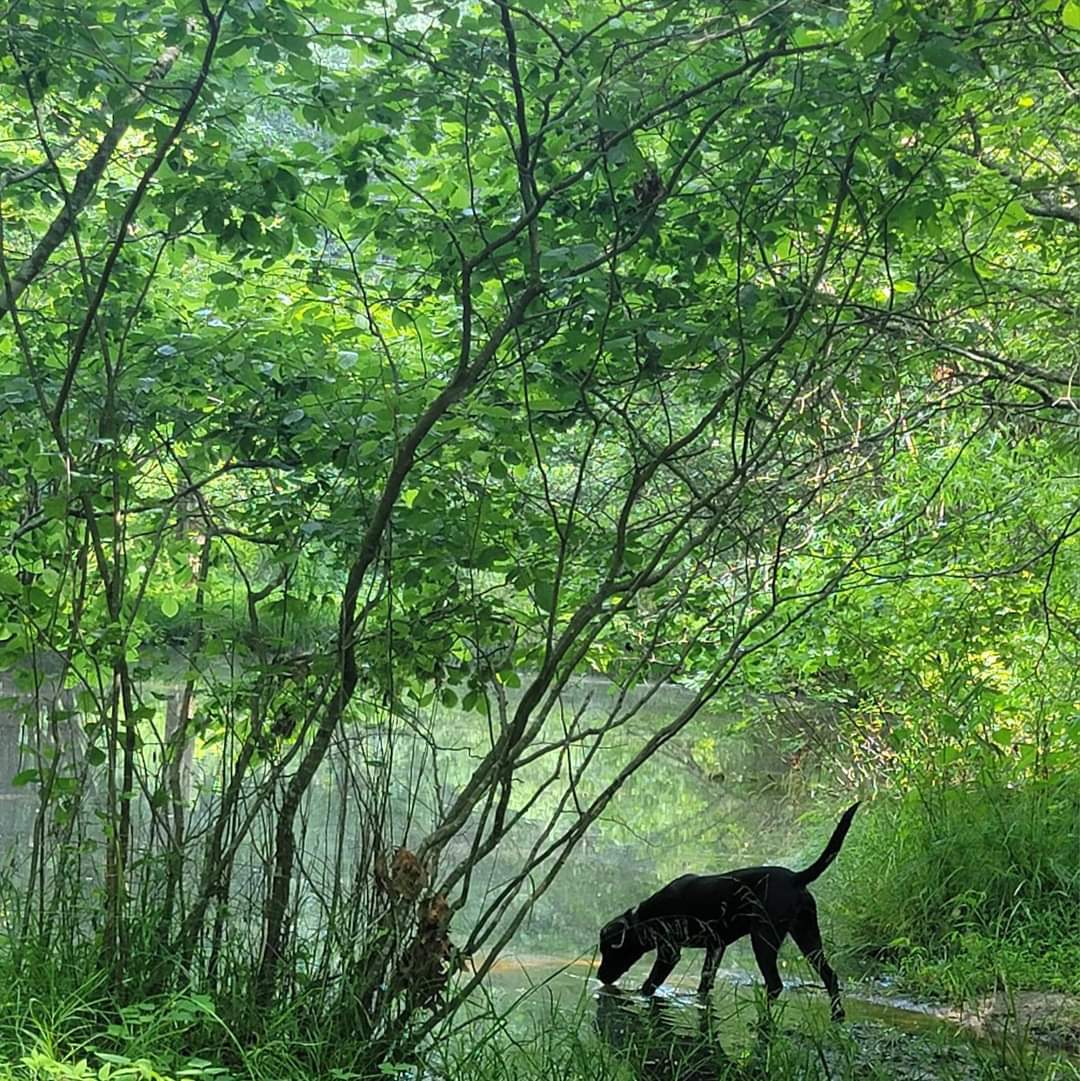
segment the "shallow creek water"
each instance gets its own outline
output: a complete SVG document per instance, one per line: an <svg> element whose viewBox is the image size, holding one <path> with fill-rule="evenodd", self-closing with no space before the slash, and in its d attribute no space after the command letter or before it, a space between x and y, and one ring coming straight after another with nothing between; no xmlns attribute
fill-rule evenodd
<svg viewBox="0 0 1080 1081"><path fill-rule="evenodd" d="M506 956L495 965L488 980L493 999L535 1017L555 1010L568 1014L578 1013L584 1003L618 999L619 1010L647 1012L654 1004L631 991L606 992L592 974L591 959L564 961L555 958ZM934 1015L930 1006L922 1007L912 999L891 1001L885 989L868 983L844 986L844 1002L849 1022L870 1021L883 1023L905 1032L950 1034L956 1026ZM737 1043L750 1038L753 1022L757 1018L763 988L759 975L745 968L721 966L709 1004L717 1037ZM817 1027L828 1022L828 1000L823 987L785 974L785 992L776 1009L782 1020L793 1027ZM694 963L701 951L686 951L679 966L655 997L657 1007L680 1014L680 1023L696 1024L702 1005L695 992L700 968ZM638 986L652 959L647 958L622 981L628 988Z"/></svg>
<svg viewBox="0 0 1080 1081"><path fill-rule="evenodd" d="M884 984L848 982L843 992L848 1021L838 1027L830 1024L827 997L822 987L789 972L784 975L785 991L774 1011L774 1024L766 1031L762 1024L762 984L757 973L738 963L722 967L708 1003L696 997L700 951L687 951L669 982L650 1000L629 991L603 989L593 975L591 957L569 960L533 955L505 956L494 967L487 981L488 1004L494 1014L505 1015L521 1034L547 1026L586 1028L624 1057L644 1081L692 1081L753 1075L838 1079L851 1077L903 1081L974 1081L999 1076L994 1063L1025 1057L1032 1068L1029 1076L1064 1081L1080 1081L1080 1058L1062 1053L973 1034L954 1018L944 1017L936 1006L891 994ZM648 966L648 959L627 974L626 987L637 987Z"/></svg>

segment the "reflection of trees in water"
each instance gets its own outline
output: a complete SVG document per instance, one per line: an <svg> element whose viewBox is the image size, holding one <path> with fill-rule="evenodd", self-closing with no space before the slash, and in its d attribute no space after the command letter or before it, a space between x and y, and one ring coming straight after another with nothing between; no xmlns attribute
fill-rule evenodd
<svg viewBox="0 0 1080 1081"><path fill-rule="evenodd" d="M725 1025L732 1019L708 1004L658 998L644 999L612 988L596 994L595 1030L640 1081L768 1081L772 1078L797 1078L801 1081L840 1081L844 1079L889 1077L893 1081L974 1081L1002 1075L997 1049L985 1057L968 1041L942 1044L940 1031L930 1023L923 1031L912 1027L912 1014L885 1010L872 1019L820 1031L784 1024L782 1010L758 1014L749 1024L751 1039L749 1046ZM736 1056L729 1056L719 1041L721 1032L737 1042Z"/></svg>
<svg viewBox="0 0 1080 1081"><path fill-rule="evenodd" d="M622 1054L643 1081L710 1081L727 1076L734 1065L718 1041L712 1007L706 1004L693 1009L696 1020L694 1030L686 1028L687 1008L654 997L644 1005L617 991L604 990L597 995L596 1028L602 1038Z"/></svg>

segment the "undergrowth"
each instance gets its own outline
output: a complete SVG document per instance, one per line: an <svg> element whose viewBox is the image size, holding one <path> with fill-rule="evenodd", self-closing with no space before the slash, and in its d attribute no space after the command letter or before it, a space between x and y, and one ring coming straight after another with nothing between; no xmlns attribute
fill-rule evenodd
<svg viewBox="0 0 1080 1081"><path fill-rule="evenodd" d="M827 912L834 924L834 941L844 943L864 971L891 971L905 987L927 996L957 1002L998 989L1012 992L1028 989L1080 993L1080 922L1076 917L1080 882L1080 776L1013 787L989 779L969 786L912 791L899 800L881 801L866 808L831 873Z"/></svg>
<svg viewBox="0 0 1080 1081"><path fill-rule="evenodd" d="M987 1045L976 1047L951 1032L906 1032L870 1021L838 1026L791 1023L782 1010L767 1024L752 1007L738 1039L731 1039L730 1017L711 1029L708 1016L692 1007L617 1001L612 1015L603 996L584 994L576 1009L553 1005L522 1022L511 1006L506 1015L443 1033L415 1065L387 1063L373 1072L358 1072L349 1065L346 1045L327 1046L321 1067L313 1068L311 1054L298 1054L272 1032L284 1033L289 1024L268 1022L268 1040L242 1047L232 1039L209 1002L199 996L176 996L127 1008L110 1023L93 987L85 995L54 1002L0 995L0 1081L309 1081L372 1081L396 1076L406 1081L716 1081L1012 1081L1080 1081L1076 1063L1040 1056L1028 1044L1004 1050Z"/></svg>

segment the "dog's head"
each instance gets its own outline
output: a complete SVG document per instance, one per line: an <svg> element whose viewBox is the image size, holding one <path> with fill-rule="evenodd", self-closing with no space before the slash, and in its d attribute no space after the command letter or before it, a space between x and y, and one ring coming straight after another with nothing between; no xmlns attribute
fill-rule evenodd
<svg viewBox="0 0 1080 1081"><path fill-rule="evenodd" d="M637 931L637 921L635 909L630 909L604 926L600 932L601 960L597 975L603 984L612 984L617 980L638 960L647 952L647 947L641 943Z"/></svg>

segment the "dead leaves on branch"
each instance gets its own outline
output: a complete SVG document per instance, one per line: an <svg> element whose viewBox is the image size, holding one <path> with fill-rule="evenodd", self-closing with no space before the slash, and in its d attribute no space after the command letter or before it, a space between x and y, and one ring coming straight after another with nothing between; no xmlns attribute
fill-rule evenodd
<svg viewBox="0 0 1080 1081"><path fill-rule="evenodd" d="M415 917L401 922L395 921L403 937L411 931L412 936L400 956L389 985L396 991L403 991L419 1006L432 1006L445 989L451 975L461 967L462 955L450 940L449 933L452 911L446 895L442 893L425 893L430 887L431 876L415 854L405 847L396 848L388 864L383 855L376 859L374 871L376 883L388 897L391 913Z"/></svg>

